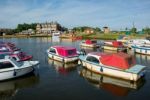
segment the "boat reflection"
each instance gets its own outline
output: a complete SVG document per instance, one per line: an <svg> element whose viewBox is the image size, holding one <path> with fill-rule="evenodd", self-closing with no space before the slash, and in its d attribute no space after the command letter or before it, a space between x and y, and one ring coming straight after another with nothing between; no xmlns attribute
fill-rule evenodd
<svg viewBox="0 0 150 100"><path fill-rule="evenodd" d="M99 48L95 47L91 48L90 47L80 46L81 50L83 50L87 53L94 52L102 52L103 50Z"/></svg>
<svg viewBox="0 0 150 100"><path fill-rule="evenodd" d="M141 54L136 54L134 55L136 59L137 64L138 63L146 66L149 65L150 65L150 56Z"/></svg>
<svg viewBox="0 0 150 100"><path fill-rule="evenodd" d="M77 61L72 63L64 63L54 60L48 58L48 63L53 67L55 67L55 69L58 73L62 74L66 74L74 70L75 70L78 65L78 62Z"/></svg>
<svg viewBox="0 0 150 100"><path fill-rule="evenodd" d="M34 85L38 84L39 82L39 76L34 74L35 73L30 73L32 74L29 74L25 76L18 78L14 80L0 82L0 99L5 100L9 99L11 98L19 92L19 90L23 89L24 88L28 88L33 86Z"/></svg>
<svg viewBox="0 0 150 100"><path fill-rule="evenodd" d="M134 89L137 90L142 86L144 85L145 81L144 79L140 80L136 82L133 82L119 79L111 77L98 74L91 71L87 69L84 68L80 70L79 74L86 79L89 83L97 88L100 88L105 90L113 94L113 95L120 96L124 96L128 95L129 92Z"/></svg>

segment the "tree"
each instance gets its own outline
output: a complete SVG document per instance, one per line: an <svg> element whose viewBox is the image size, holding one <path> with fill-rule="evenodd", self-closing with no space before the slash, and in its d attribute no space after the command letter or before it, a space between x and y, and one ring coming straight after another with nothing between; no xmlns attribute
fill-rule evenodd
<svg viewBox="0 0 150 100"><path fill-rule="evenodd" d="M36 25L38 24L34 23L30 24L23 23L25 24L18 24L17 29L16 27L15 32L18 32L16 33L21 32L24 30L26 30L31 29L36 30Z"/></svg>
<svg viewBox="0 0 150 100"><path fill-rule="evenodd" d="M150 35L150 28L147 27L141 30L145 33L144 34Z"/></svg>
<svg viewBox="0 0 150 100"><path fill-rule="evenodd" d="M101 29L97 27L93 30L95 30L95 32L101 32Z"/></svg>
<svg viewBox="0 0 150 100"><path fill-rule="evenodd" d="M137 32L137 30L134 26L131 30L132 35L133 34L136 34Z"/></svg>

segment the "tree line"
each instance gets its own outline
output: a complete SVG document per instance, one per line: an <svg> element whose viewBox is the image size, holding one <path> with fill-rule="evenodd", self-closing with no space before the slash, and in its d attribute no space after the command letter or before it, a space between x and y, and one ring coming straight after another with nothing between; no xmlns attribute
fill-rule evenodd
<svg viewBox="0 0 150 100"><path fill-rule="evenodd" d="M75 32L83 32L87 29L93 29L95 33L96 32L101 32L101 29L97 27L95 28L86 26L83 26L79 27L74 27L72 30Z"/></svg>
<svg viewBox="0 0 150 100"><path fill-rule="evenodd" d="M37 23L32 23L30 24L25 23L21 24L18 24L16 28L14 29L1 31L4 33L9 34L13 34L21 32L25 30L31 29L36 30L36 27ZM95 27L84 26L80 26L82 27L74 27L72 30L72 31L77 32L83 32L87 29L93 29L95 33L96 32L102 33L102 30L98 27L93 28ZM125 31L128 31L132 33L130 34L134 33L132 34L137 34L138 33L136 28L134 27L130 29L130 30L126 28L125 27ZM145 34L150 35L150 27L146 27L142 29L143 34ZM62 31L68 31L68 28L62 27Z"/></svg>

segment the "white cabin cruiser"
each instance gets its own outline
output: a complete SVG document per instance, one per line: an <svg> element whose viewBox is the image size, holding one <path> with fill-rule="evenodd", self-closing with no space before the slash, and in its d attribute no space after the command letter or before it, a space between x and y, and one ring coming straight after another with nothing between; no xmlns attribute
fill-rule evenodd
<svg viewBox="0 0 150 100"><path fill-rule="evenodd" d="M14 59L9 56L3 56L5 57L0 57L0 81L1 81L14 78L22 76L31 72L34 70L35 66L39 64L39 61L26 61L18 62L14 60Z"/></svg>

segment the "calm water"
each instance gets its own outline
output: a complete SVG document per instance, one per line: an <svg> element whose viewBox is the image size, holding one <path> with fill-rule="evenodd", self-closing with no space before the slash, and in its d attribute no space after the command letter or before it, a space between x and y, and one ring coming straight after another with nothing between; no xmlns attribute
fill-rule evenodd
<svg viewBox="0 0 150 100"><path fill-rule="evenodd" d="M48 38L12 38L8 39L1 39L1 41L7 41L15 43L15 44L25 52L34 56L34 60L38 60L40 61L40 65L39 70L36 71L37 74L33 74L13 80L8 81L4 82L0 82L0 99L7 100L7 99L16 100L42 100L40 99L47 100L98 100L109 99L114 100L118 99L129 100L133 99L136 100L147 100L150 96L150 56L139 55L139 54L134 55L136 58L137 63L140 64L144 65L148 67L148 70L146 74L145 79L140 81L141 82L133 83L126 81L119 80L117 79L104 76L98 75L77 65L76 63L64 65L63 64L59 62L53 61L47 58L46 51L50 46L55 45L60 45L73 46L77 48L79 51L79 42L81 41L72 41L68 39L60 40ZM92 50L88 49L87 52L93 51L97 51L96 49Z"/></svg>

